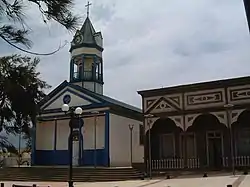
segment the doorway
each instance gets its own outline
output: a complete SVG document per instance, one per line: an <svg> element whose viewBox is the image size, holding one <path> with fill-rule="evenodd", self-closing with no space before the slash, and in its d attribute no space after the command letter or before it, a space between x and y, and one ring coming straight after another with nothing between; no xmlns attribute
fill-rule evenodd
<svg viewBox="0 0 250 187"><path fill-rule="evenodd" d="M211 132L207 132L207 159L208 165L210 168L219 169L223 166L222 162L223 152L223 140L222 133L218 131L209 131Z"/></svg>
<svg viewBox="0 0 250 187"><path fill-rule="evenodd" d="M78 166L79 164L78 160L79 162L79 141L77 140L78 141L73 141L72 150L73 148L72 153L72 165L74 166Z"/></svg>

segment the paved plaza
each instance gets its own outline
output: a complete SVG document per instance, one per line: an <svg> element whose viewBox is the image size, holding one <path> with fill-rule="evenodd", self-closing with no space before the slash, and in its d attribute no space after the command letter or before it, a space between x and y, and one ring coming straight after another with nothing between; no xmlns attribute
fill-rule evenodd
<svg viewBox="0 0 250 187"><path fill-rule="evenodd" d="M171 179L169 180L165 179L143 180L128 181L114 182L105 182L85 183L75 183L75 187L225 187L229 184L231 184L235 187L249 187L250 185L250 175L246 176L222 176L203 178L193 178ZM43 187L49 186L52 187L64 187L68 186L67 183L63 182L36 182L37 185ZM14 184L24 185L31 185L35 183L33 182L3 182L5 183L5 187L11 187L13 183Z"/></svg>

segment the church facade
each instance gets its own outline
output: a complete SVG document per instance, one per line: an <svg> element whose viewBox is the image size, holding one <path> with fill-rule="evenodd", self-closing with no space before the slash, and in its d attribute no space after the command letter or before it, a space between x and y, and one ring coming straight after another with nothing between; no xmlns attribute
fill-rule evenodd
<svg viewBox="0 0 250 187"><path fill-rule="evenodd" d="M237 168L250 167L250 77L238 78L171 87L151 90L140 91L138 92L142 97L142 101L143 113L145 117L144 121L145 133L144 146L145 144L145 165L153 170L195 169L217 169L230 168L234 166Z"/></svg>
<svg viewBox="0 0 250 187"><path fill-rule="evenodd" d="M71 53L70 68L70 80L63 82L52 91L45 98L40 104L40 112L37 123L35 127L35 133L33 138L32 157L32 165L56 166L59 165L68 165L71 158L74 166L131 166L132 163L143 163L143 145L140 137L143 118L141 110L132 106L103 95L103 60L102 56L103 48L102 36L101 32L96 32L88 16L81 29L77 31L71 44L70 53ZM69 123L70 117L63 112L61 108L64 103L74 108L79 107L83 108L83 113L79 116L84 122L82 126L79 126L79 136L73 140L73 149L72 158L69 157L69 141L68 141L70 130Z"/></svg>

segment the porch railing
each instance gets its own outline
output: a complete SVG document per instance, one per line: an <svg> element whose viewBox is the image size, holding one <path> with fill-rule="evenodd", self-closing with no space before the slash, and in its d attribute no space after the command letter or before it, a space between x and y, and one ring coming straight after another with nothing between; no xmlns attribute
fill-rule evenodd
<svg viewBox="0 0 250 187"><path fill-rule="evenodd" d="M235 166L242 167L246 166L250 166L250 156L236 156L234 160L235 162Z"/></svg>
<svg viewBox="0 0 250 187"><path fill-rule="evenodd" d="M172 159L164 159L152 160L151 164L152 170L159 170L176 169L181 169L185 168L184 159L182 158L174 158ZM199 160L199 158L191 158L187 159L187 168L193 169L198 168L200 167ZM148 163L149 165L149 161L147 161Z"/></svg>
<svg viewBox="0 0 250 187"><path fill-rule="evenodd" d="M250 156L237 156L233 158L234 163L236 167L243 167L250 166ZM223 166L225 167L229 167L229 161L230 157L224 157L222 158Z"/></svg>
<svg viewBox="0 0 250 187"><path fill-rule="evenodd" d="M187 168L193 169L198 168L200 168L200 162L199 158L188 158L187 161Z"/></svg>

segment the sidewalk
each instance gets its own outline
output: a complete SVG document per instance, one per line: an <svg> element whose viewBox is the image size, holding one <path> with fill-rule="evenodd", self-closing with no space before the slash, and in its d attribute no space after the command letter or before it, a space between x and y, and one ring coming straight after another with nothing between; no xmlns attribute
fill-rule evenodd
<svg viewBox="0 0 250 187"><path fill-rule="evenodd" d="M243 180L240 184L239 186L233 186L236 187L249 187L250 185L250 176L244 176L240 177L239 175L237 176L221 176L202 178L203 177L195 178L187 178L177 179L179 178L167 180L166 179L150 180L138 180L130 181L108 182L103 182L87 183L78 182L74 183L74 187L226 187L228 183L229 184L236 184L237 181L241 181L239 179ZM10 187L13 185L11 184L29 185L36 184L40 187L49 187L47 186L54 187L68 187L68 184L64 182L3 182L5 183L5 187Z"/></svg>
<svg viewBox="0 0 250 187"><path fill-rule="evenodd" d="M250 175L247 175L240 185L239 187L250 187Z"/></svg>

